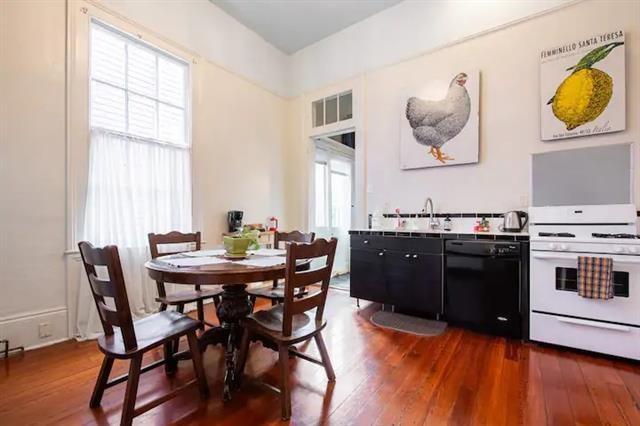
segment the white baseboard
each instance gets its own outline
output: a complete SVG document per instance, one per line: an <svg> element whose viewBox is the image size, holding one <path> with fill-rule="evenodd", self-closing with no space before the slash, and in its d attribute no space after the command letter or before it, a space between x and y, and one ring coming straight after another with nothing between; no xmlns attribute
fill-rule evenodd
<svg viewBox="0 0 640 426"><path fill-rule="evenodd" d="M57 343L68 339L67 307L56 307L44 310L27 312L4 317L0 317L0 338L9 340L11 347L23 346L27 349L33 349ZM44 323L49 323L50 336L43 338L39 338L39 325Z"/></svg>

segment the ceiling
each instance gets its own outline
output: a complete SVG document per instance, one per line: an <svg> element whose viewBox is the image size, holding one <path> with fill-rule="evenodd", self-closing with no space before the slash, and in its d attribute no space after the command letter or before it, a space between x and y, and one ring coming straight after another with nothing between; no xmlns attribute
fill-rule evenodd
<svg viewBox="0 0 640 426"><path fill-rule="evenodd" d="M291 54L299 50L397 3L402 0L210 0L216 5L249 28L257 33L268 42L287 54Z"/></svg>

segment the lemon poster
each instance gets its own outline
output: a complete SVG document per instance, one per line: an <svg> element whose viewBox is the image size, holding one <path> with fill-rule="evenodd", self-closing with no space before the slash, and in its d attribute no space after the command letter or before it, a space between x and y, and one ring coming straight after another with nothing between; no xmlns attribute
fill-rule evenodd
<svg viewBox="0 0 640 426"><path fill-rule="evenodd" d="M541 63L541 140L552 140L592 135L625 130L625 55L624 34L621 30L598 34L544 50L540 53Z"/></svg>

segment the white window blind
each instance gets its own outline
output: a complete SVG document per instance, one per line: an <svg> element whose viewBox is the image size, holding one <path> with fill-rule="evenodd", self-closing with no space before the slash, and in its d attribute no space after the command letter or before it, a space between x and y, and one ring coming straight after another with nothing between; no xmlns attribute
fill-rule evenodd
<svg viewBox="0 0 640 426"><path fill-rule="evenodd" d="M178 145L188 145L186 96L188 64L151 46L138 41L99 22L93 20L91 27L91 127L106 130L125 133L130 135Z"/></svg>

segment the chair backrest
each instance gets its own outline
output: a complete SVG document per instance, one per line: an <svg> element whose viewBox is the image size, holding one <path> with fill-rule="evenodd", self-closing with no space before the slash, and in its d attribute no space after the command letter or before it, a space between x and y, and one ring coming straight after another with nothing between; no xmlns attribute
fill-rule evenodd
<svg viewBox="0 0 640 426"><path fill-rule="evenodd" d="M194 244L195 246L194 250L201 250L201 234L199 231L194 233L182 233L177 231L173 231L166 234L161 234L149 233L148 236L150 250L152 259L154 259L160 256L175 254L191 250L176 250L175 247L170 247L177 245L183 246L187 244ZM166 245L168 250L161 251L162 246Z"/></svg>
<svg viewBox="0 0 640 426"><path fill-rule="evenodd" d="M331 240L319 239L311 243L292 243L287 245L285 281L285 292L283 312L283 328L282 332L284 336L290 336L292 332L292 323L294 315L303 313L316 308L315 321L321 323L323 315L337 244L337 238L331 238ZM325 257L324 264L317 268L301 272L297 267L297 261L318 259ZM322 283L318 292L310 290L308 295L302 298L294 297L295 289L317 283Z"/></svg>
<svg viewBox="0 0 640 426"><path fill-rule="evenodd" d="M309 243L315 240L315 232L303 233L299 231L295 230L290 232L280 232L276 231L274 237L274 248L276 249L280 248L280 242L290 242Z"/></svg>
<svg viewBox="0 0 640 426"><path fill-rule="evenodd" d="M117 247L112 245L98 248L87 242L83 241L78 244L84 266L96 306L99 314L105 335L114 335L113 326L120 327L126 350L137 348L137 343L120 260ZM107 305L105 298L113 299L113 307ZM98 271L97 269L102 269L108 276Z"/></svg>

